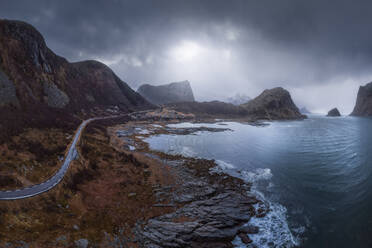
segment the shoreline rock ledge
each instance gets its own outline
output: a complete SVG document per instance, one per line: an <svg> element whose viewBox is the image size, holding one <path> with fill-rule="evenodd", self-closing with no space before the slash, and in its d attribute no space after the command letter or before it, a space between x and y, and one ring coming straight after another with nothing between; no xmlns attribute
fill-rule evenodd
<svg viewBox="0 0 372 248"><path fill-rule="evenodd" d="M341 115L338 109L336 108L334 108L330 110L327 115L329 117L340 117Z"/></svg>
<svg viewBox="0 0 372 248"><path fill-rule="evenodd" d="M372 82L369 83L363 86L360 86L357 96L356 104L352 113L350 114L353 116L372 116Z"/></svg>

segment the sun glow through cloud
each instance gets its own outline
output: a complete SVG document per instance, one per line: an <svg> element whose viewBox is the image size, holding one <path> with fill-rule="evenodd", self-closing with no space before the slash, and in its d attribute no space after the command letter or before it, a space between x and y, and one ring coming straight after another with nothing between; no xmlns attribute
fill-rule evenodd
<svg viewBox="0 0 372 248"><path fill-rule="evenodd" d="M193 41L182 41L181 43L170 50L170 54L171 58L172 58L179 62L186 62L191 61L202 53L203 49L199 44Z"/></svg>

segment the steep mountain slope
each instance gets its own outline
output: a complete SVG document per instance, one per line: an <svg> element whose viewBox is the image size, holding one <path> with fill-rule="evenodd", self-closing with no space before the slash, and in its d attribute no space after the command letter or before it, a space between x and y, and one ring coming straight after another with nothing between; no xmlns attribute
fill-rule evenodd
<svg viewBox="0 0 372 248"><path fill-rule="evenodd" d="M195 101L192 89L188 81L183 81L181 82L177 82L156 86L145 84L140 86L137 91L139 93L149 101L155 104L163 104L179 102L191 102Z"/></svg>
<svg viewBox="0 0 372 248"><path fill-rule="evenodd" d="M357 116L372 116L372 82L369 83L363 86L360 86L357 97L356 104L353 111L350 115Z"/></svg>
<svg viewBox="0 0 372 248"><path fill-rule="evenodd" d="M104 110L115 105L122 111L126 112L131 110L147 108L152 106L147 101L116 76L110 68L97 61L87 61L76 63L70 63L65 59L55 54L47 47L43 37L35 28L26 23L18 21L0 20L0 116L0 128L5 128L12 124L12 129L35 125L42 126L48 122L51 126L72 118L72 115L83 113L93 114L94 110L100 109Z"/></svg>
<svg viewBox="0 0 372 248"><path fill-rule="evenodd" d="M253 116L257 119L267 119L271 120L278 119L297 119L306 118L306 116L302 115L297 107L294 103L288 91L280 87L271 89L265 90L258 96L247 103L239 106L243 107L246 110L248 115Z"/></svg>

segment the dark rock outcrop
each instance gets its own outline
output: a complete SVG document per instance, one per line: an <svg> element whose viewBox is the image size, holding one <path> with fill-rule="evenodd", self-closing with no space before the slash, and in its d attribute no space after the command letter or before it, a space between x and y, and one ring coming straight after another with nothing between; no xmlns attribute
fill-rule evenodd
<svg viewBox="0 0 372 248"><path fill-rule="evenodd" d="M287 119L302 119L307 117L302 115L297 107L292 100L289 92L281 87L277 87L269 90L265 90L257 97L253 99L247 103L240 106L246 110L248 115L253 117L256 119L266 119L270 120Z"/></svg>
<svg viewBox="0 0 372 248"><path fill-rule="evenodd" d="M0 68L0 107L2 106L11 105L18 106L19 104L18 97L17 99L15 87L14 83L10 81L3 71Z"/></svg>
<svg viewBox="0 0 372 248"><path fill-rule="evenodd" d="M192 89L188 81L183 81L181 82L177 82L156 86L145 84L140 86L137 91L139 93L149 101L154 104L163 104L179 102L191 102L195 101Z"/></svg>
<svg viewBox="0 0 372 248"><path fill-rule="evenodd" d="M364 86L360 86L357 97L356 104L353 111L350 115L357 116L372 116L372 81Z"/></svg>
<svg viewBox="0 0 372 248"><path fill-rule="evenodd" d="M329 117L337 117L341 116L341 115L338 109L336 108L334 108L330 110L327 115Z"/></svg>

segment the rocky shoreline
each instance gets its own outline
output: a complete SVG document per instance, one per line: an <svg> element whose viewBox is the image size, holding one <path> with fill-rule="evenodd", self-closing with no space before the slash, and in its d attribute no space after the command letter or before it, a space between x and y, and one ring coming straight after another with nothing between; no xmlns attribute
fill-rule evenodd
<svg viewBox="0 0 372 248"><path fill-rule="evenodd" d="M269 209L250 192L250 184L239 178L234 177L216 169L218 165L212 160L189 158L178 155L172 155L150 150L147 143L142 138L156 134L171 134L184 135L202 131L215 132L232 130L224 128L209 128L205 127L189 128L170 128L163 124L145 123L130 123L117 126L110 132L116 134L117 138L122 139L124 147L130 146L135 147L136 151L170 166L176 180L176 184L163 187L154 188L156 199L155 207L159 208L166 207L172 207L173 211L169 213L153 218L144 223L138 223L135 233L136 241L143 247L233 247L231 242L238 236L247 247L255 247L249 236L259 232L258 228L249 224L249 220L253 217L263 217ZM132 144L126 146L126 142Z"/></svg>

